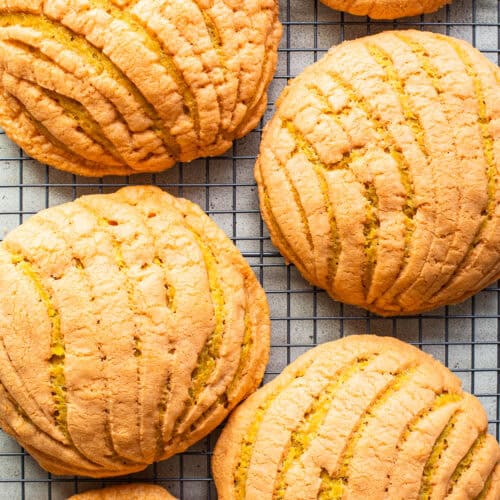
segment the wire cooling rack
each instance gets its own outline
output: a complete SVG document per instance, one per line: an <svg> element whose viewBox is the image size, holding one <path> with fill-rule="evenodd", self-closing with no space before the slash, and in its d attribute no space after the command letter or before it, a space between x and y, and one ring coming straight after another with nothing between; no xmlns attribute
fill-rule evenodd
<svg viewBox="0 0 500 500"><path fill-rule="evenodd" d="M113 191L123 185L153 183L174 194L186 197L200 204L232 238L249 261L267 292L271 307L273 332L271 358L266 374L266 382L272 378L301 353L317 344L354 333L370 332L394 336L414 344L431 353L452 369L463 381L464 387L478 396L488 412L491 432L499 437L500 409L500 287L491 286L463 304L447 307L419 316L389 319L382 319L356 308L333 302L324 292L308 285L292 266L288 267L272 245L259 213L256 189L253 177L253 169L263 123L260 127L238 142L222 157L197 161L188 166L180 165L163 174L135 176L128 178L116 177L97 180L72 176L36 163L0 134L0 237L41 209L71 200L83 194ZM458 0L434 14L397 21L377 22L332 11L315 0L281 0L281 17L284 27L278 70L270 90L270 102L266 118L272 114L275 100L289 79L320 57L333 44L383 30L412 28L436 31L468 40L498 65L500 38L500 0ZM218 430L185 453L149 467L146 471L130 477L101 481L72 477L54 477L44 471L13 441L0 431L0 500L28 499L33 500L64 499L72 494L103 485L135 481L155 482L166 487L179 498L190 500L217 499L210 472L211 454L218 435Z"/></svg>

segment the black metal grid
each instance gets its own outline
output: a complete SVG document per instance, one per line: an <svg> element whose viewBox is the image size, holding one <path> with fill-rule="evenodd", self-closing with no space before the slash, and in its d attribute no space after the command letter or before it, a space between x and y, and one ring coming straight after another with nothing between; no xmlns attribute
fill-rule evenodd
<svg viewBox="0 0 500 500"><path fill-rule="evenodd" d="M73 176L40 165L29 158L2 134L0 138L0 237L40 209L74 199L81 194L112 191L123 185L152 183L199 203L219 224L235 242L249 261L266 290L271 305L273 328L271 357L265 380L270 380L298 355L316 344L353 333L368 332L391 335L412 343L433 354L453 370L464 381L464 387L478 396L488 411L491 432L500 437L500 284L490 287L461 305L447 307L414 317L382 319L358 309L331 301L324 292L308 285L292 266L288 267L272 245L259 214L253 170L263 122L261 126L236 144L222 157L197 161L188 166L180 165L162 174L94 180ZM389 29L415 28L436 31L468 40L498 65L500 40L500 0L458 0L434 14L395 21L376 21L332 11L315 0L281 0L281 18L284 28L277 74L271 87L267 119L273 111L274 101L288 80L327 51L330 46L345 40ZM216 495L210 473L210 458L218 434L217 430L185 453L153 466L134 476L103 481L72 477L53 477L41 470L19 446L0 432L0 499L62 499L74 493L104 484L134 481L156 482L166 487L179 498L191 500L215 499Z"/></svg>

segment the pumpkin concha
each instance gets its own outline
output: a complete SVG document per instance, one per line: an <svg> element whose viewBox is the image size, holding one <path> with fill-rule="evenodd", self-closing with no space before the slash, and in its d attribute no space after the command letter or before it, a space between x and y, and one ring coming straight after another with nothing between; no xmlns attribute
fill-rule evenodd
<svg viewBox="0 0 500 500"><path fill-rule="evenodd" d="M333 500L369 498L375 500L426 499L443 500L473 499L494 500L500 498L500 448L494 437L488 434L487 416L478 399L463 391L459 379L429 355L396 339L371 335L358 335L320 345L298 358L277 377L243 402L232 414L217 443L212 464L219 500Z"/></svg>
<svg viewBox="0 0 500 500"><path fill-rule="evenodd" d="M122 475L142 470L155 461L164 459L184 450L218 426L236 404L260 384L269 353L269 314L265 295L251 269L233 244L199 207L189 201L176 198L154 187L129 187L108 195L91 195L41 212L10 233L0 245L0 426L13 437L48 471L59 474L99 477Z"/></svg>
<svg viewBox="0 0 500 500"><path fill-rule="evenodd" d="M279 99L276 113L265 129L256 168L262 212L274 243L288 261L293 262L308 281L326 290L334 299L365 308L382 315L413 314L464 300L500 277L500 69L466 42L434 33L409 30L382 33L341 44L291 82Z"/></svg>
<svg viewBox="0 0 500 500"><path fill-rule="evenodd" d="M0 125L10 137L35 159L60 169L87 176L163 171L180 161L222 154L231 146L233 140L241 137L257 125L267 105L266 92L277 62L277 49L281 34L277 2L273 0L251 0L243 2L215 0L0 0Z"/></svg>

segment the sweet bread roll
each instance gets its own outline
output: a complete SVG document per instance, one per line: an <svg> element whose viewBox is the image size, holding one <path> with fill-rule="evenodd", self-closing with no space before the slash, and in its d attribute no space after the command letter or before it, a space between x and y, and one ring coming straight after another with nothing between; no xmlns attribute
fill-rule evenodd
<svg viewBox="0 0 500 500"><path fill-rule="evenodd" d="M174 500L176 499L160 486L144 484L131 484L129 485L125 485L117 486L96 490L87 491L87 492L71 496L68 500Z"/></svg>
<svg viewBox="0 0 500 500"><path fill-rule="evenodd" d="M266 107L266 90L275 70L281 27L278 18L278 5L276 0L255 0L242 2L211 0L0 0L0 127L32 157L60 169L87 176L162 171L180 161L187 162L199 157L219 155L227 150L235 139L243 136L257 125Z"/></svg>
<svg viewBox="0 0 500 500"><path fill-rule="evenodd" d="M44 210L10 233L0 246L0 426L17 440L43 467L52 473L98 477L115 476L142 470L150 464L182 451L214 429L238 402L257 387L263 375L269 352L269 315L265 295L249 266L231 242L198 206L152 187L129 187L109 195L84 196L74 202Z"/></svg>
<svg viewBox="0 0 500 500"><path fill-rule="evenodd" d="M500 69L467 43L438 34L410 30L384 33L347 42L331 49L325 57L307 69L285 89L278 102L276 113L265 130L256 169L262 212L274 243L288 261L293 262L308 281L326 290L334 299L365 308L382 315L411 314L462 301L500 277Z"/></svg>
<svg viewBox="0 0 500 500"><path fill-rule="evenodd" d="M364 335L349 337L314 348L289 365L278 377L251 396L233 413L216 446L212 464L219 500L313 500L368 499L372 500L467 499L497 500L500 496L500 449L496 440L489 434L487 417L479 401L461 389L461 382L449 370L425 353L396 339Z"/></svg>
<svg viewBox="0 0 500 500"><path fill-rule="evenodd" d="M368 16L374 19L394 19L402 17L419 15L434 12L446 4L451 3L451 0L424 0L420 1L410 0L320 0L326 5L334 9L347 12L355 15Z"/></svg>

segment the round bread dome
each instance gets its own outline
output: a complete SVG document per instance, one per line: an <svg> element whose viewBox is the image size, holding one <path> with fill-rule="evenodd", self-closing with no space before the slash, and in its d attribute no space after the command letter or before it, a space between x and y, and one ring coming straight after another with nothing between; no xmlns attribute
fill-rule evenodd
<svg viewBox="0 0 500 500"><path fill-rule="evenodd" d="M182 451L212 431L241 399L254 390L261 382L269 351L269 314L265 295L252 271L234 245L198 206L152 187L129 187L109 195L92 195L40 212L8 235L0 247L0 426L17 440L46 470L58 474L104 477L140 471L153 462Z"/></svg>
<svg viewBox="0 0 500 500"><path fill-rule="evenodd" d="M326 5L334 9L350 13L355 15L368 16L374 19L394 19L402 17L413 16L434 12L446 4L451 3L451 0L425 0L421 1L407 0L325 0L320 0Z"/></svg>
<svg viewBox="0 0 500 500"><path fill-rule="evenodd" d="M252 395L233 412L216 446L212 464L219 500L257 499L262 500L331 500L368 498L376 500L417 499L498 499L500 494L500 448L494 437L488 434L488 421L482 406L476 398L462 391L459 379L428 354L393 338L363 335L352 336L311 349L286 368L279 376Z"/></svg>
<svg viewBox="0 0 500 500"><path fill-rule="evenodd" d="M267 106L266 90L275 70L281 27L278 18L278 3L274 0L256 0L241 2L218 0L17 0L0 2L0 125L12 139L34 158L60 169L87 176L162 171L179 161L187 162L199 157L220 155L230 147L234 139L242 137L256 126Z"/></svg>
<svg viewBox="0 0 500 500"><path fill-rule="evenodd" d="M131 484L116 486L95 490L89 491L71 496L68 500L177 500L160 486L139 483L137 484Z"/></svg>
<svg viewBox="0 0 500 500"><path fill-rule="evenodd" d="M500 277L500 85L500 69L465 42L438 34L410 30L384 33L347 42L331 49L327 55L290 83L279 99L276 114L266 127L256 168L262 212L274 243L288 261L293 262L308 281L326 290L334 299L365 308L382 315L411 314L462 301Z"/></svg>

